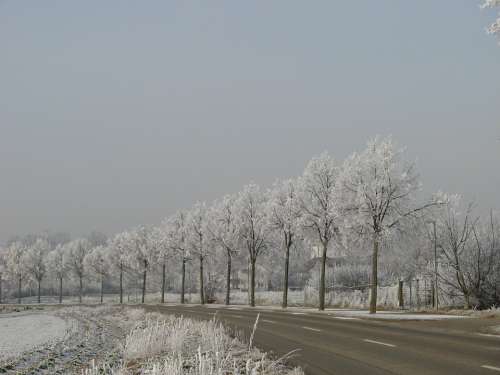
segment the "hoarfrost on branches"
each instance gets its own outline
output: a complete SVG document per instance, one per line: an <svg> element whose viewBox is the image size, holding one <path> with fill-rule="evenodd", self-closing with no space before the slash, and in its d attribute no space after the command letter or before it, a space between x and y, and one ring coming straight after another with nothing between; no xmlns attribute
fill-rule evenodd
<svg viewBox="0 0 500 375"><path fill-rule="evenodd" d="M326 288L325 283L327 251L332 240L338 234L339 202L337 199L338 192L337 185L338 185L339 167L335 161L326 151L319 156L312 159L308 164L302 176L299 180L299 185L301 200L301 207L303 214L301 222L303 227L308 230L322 248L319 302L319 309L324 311L325 305L325 296Z"/></svg>
<svg viewBox="0 0 500 375"><path fill-rule="evenodd" d="M500 16L487 28L487 32L490 34L496 35L500 35ZM500 0L484 0L483 5L482 3L481 8L493 8L500 7Z"/></svg>
<svg viewBox="0 0 500 375"><path fill-rule="evenodd" d="M269 194L268 213L268 218L270 227L277 232L281 238L281 242L285 255L283 298L282 307L286 309L288 302L288 287L289 265L290 250L295 241L300 229L300 222L302 214L301 202L298 194L297 181L290 179L281 181L277 181L274 185Z"/></svg>
<svg viewBox="0 0 500 375"><path fill-rule="evenodd" d="M377 137L368 142L366 149L360 153L354 153L345 161L341 177L342 202L348 202L347 206L350 213L347 217L351 222L349 226L362 235L366 235L372 238L373 244L370 312L375 313L376 309L378 276L378 260L380 243L383 236L389 236L393 230L405 220L419 216L427 209L435 205L434 201L420 205L416 203L415 193L420 189L420 184L414 163L406 162L404 155L404 149L398 148L390 137L383 139Z"/></svg>
<svg viewBox="0 0 500 375"><path fill-rule="evenodd" d="M255 285L256 263L258 258L268 247L268 243L270 231L267 221L267 197L258 185L254 184L250 184L245 186L239 194L237 202L238 219L238 223L240 230L240 237L248 252L250 267L250 305L255 307Z"/></svg>

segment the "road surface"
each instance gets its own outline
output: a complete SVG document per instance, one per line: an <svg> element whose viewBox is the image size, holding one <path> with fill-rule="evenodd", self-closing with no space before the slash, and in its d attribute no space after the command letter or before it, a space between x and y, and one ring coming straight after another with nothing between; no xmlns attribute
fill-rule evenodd
<svg viewBox="0 0 500 375"><path fill-rule="evenodd" d="M353 374L416 374L420 375L443 374L473 374L500 375L500 337L482 335L477 332L485 325L500 324L499 320L466 319L439 321L384 321L350 318L312 312L299 312L240 307L207 307L196 305L150 305L144 307L149 311L181 315L188 317L202 319L211 319L215 315L224 323L248 334L253 326L257 314L261 314L254 341L256 346L266 351L272 351L275 355L280 356L294 350L299 350L291 362L302 367L308 375Z"/></svg>

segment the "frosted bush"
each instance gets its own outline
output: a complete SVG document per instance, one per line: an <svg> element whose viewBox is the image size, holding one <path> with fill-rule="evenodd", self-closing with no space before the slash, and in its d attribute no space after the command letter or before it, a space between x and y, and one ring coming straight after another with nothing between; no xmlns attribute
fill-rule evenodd
<svg viewBox="0 0 500 375"><path fill-rule="evenodd" d="M145 320L139 323L128 335L124 347L124 357L125 366L121 371L131 368L130 363L142 363L143 373L158 375L223 375L230 374L239 375L304 375L300 369L290 369L284 365L284 358L273 361L251 345L245 345L241 340L231 337L227 329L219 322L215 320L207 321L199 321L187 319L183 317L165 317L158 314L148 314Z"/></svg>
<svg viewBox="0 0 500 375"><path fill-rule="evenodd" d="M105 319L117 319L118 315L122 317L122 327L128 327L129 332L123 343L119 345L122 359L117 363L92 363L89 368L83 370L82 375L95 375L99 374L116 375L148 374L154 375L304 375L300 368L291 369L285 363L290 354L275 360L253 347L253 339L258 323L257 318L249 343L245 343L242 339L235 337L218 320L204 321L193 320L182 317L167 316L156 313L145 314L144 309L135 309L125 310L116 308L109 311L113 316L101 316ZM86 316L108 310L87 308L79 308L79 313Z"/></svg>
<svg viewBox="0 0 500 375"><path fill-rule="evenodd" d="M220 353L234 346L236 339L231 339L221 324L215 321L196 321L180 317L165 317L155 314L148 314L147 319L132 330L126 339L124 351L124 356L125 360L137 359L153 357L162 354L166 354L175 357L189 353L198 348L204 352L211 352Z"/></svg>
<svg viewBox="0 0 500 375"><path fill-rule="evenodd" d="M500 318L500 307L491 307L491 308L484 310L478 310L474 311L472 315L475 316L483 318Z"/></svg>

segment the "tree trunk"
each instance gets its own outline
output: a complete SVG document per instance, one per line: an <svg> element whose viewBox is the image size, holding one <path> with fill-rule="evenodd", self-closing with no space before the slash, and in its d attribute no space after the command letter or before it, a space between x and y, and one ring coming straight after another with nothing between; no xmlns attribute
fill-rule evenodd
<svg viewBox="0 0 500 375"><path fill-rule="evenodd" d="M83 287L83 279L82 275L80 275L79 280L79 301L80 305L82 303Z"/></svg>
<svg viewBox="0 0 500 375"><path fill-rule="evenodd" d="M101 273L101 281L100 298L100 302L102 305L103 301L103 297L104 281L104 277Z"/></svg>
<svg viewBox="0 0 500 375"><path fill-rule="evenodd" d="M227 266L226 285L226 291L225 304L228 305L230 304L230 299L231 279L231 265L232 267L231 260L231 255L229 251L228 250L227 257Z"/></svg>
<svg viewBox="0 0 500 375"><path fill-rule="evenodd" d="M2 275L0 272L0 304L2 304Z"/></svg>
<svg viewBox="0 0 500 375"><path fill-rule="evenodd" d="M59 304L62 304L63 288L63 280L62 275L59 279Z"/></svg>
<svg viewBox="0 0 500 375"><path fill-rule="evenodd" d="M251 259L251 265L250 290L250 305L251 307L255 307L255 271L256 261L255 259Z"/></svg>
<svg viewBox="0 0 500 375"><path fill-rule="evenodd" d="M163 304L165 301L165 292L166 274L166 266L165 262L163 262L162 267L162 276L161 295L161 303Z"/></svg>
<svg viewBox="0 0 500 375"><path fill-rule="evenodd" d="M40 304L41 302L41 280L37 280L38 284L38 290L37 299L37 303Z"/></svg>
<svg viewBox="0 0 500 375"><path fill-rule="evenodd" d="M143 279L142 292L141 303L144 304L145 302L146 285L147 271L147 262L148 261L144 260L144 266Z"/></svg>
<svg viewBox="0 0 500 375"><path fill-rule="evenodd" d="M250 278L251 280L251 273L250 258L248 258L247 261L247 299L249 304L250 304L251 298L251 286L250 288L251 283Z"/></svg>
<svg viewBox="0 0 500 375"><path fill-rule="evenodd" d="M377 233L374 237L373 247L372 264L371 286L370 307L370 314L375 314L377 310L377 298L378 276L378 261L379 239Z"/></svg>
<svg viewBox="0 0 500 375"><path fill-rule="evenodd" d="M470 294L468 293L464 293L464 309L468 310L469 308L470 310Z"/></svg>
<svg viewBox="0 0 500 375"><path fill-rule="evenodd" d="M119 285L120 293L120 304L124 303L123 302L123 264L120 263L120 287Z"/></svg>
<svg viewBox="0 0 500 375"><path fill-rule="evenodd" d="M398 297L399 307L400 309L404 309L404 283L401 279L398 284Z"/></svg>
<svg viewBox="0 0 500 375"><path fill-rule="evenodd" d="M288 295L288 291L289 271L289 256L291 243L286 243L286 252L285 261L284 280L283 299L282 306L283 308L287 308Z"/></svg>
<svg viewBox="0 0 500 375"><path fill-rule="evenodd" d="M18 304L21 304L21 299L22 283L22 276L19 276L18 283Z"/></svg>
<svg viewBox="0 0 500 375"><path fill-rule="evenodd" d="M181 304L184 304L185 302L185 281L186 261L187 260L183 259L182 264L182 274L181 293Z"/></svg>
<svg viewBox="0 0 500 375"><path fill-rule="evenodd" d="M322 244L323 245L322 254L321 272L320 277L319 303L319 310L321 311L325 309L325 305L326 283L326 276L325 278L326 270L326 264L327 252L328 244L325 240Z"/></svg>
<svg viewBox="0 0 500 375"><path fill-rule="evenodd" d="M200 303L203 304L205 303L204 288L203 268L203 257L201 256L199 257L200 267L199 272L201 273L199 274L200 280Z"/></svg>

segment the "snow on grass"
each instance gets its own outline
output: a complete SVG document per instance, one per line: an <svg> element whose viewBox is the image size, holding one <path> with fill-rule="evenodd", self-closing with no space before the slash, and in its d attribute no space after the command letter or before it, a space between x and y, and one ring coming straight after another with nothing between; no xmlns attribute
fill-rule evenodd
<svg viewBox="0 0 500 375"><path fill-rule="evenodd" d="M143 326L135 328L127 338L124 355L125 360L139 357L150 358L161 354L161 358L147 365L147 373L155 375L165 374L174 375L214 375L218 374L293 375L304 374L300 369L291 369L286 366L283 359L273 360L252 346L252 337L248 345L238 338L233 338L223 325L215 320L207 321L199 321L178 317L162 317L158 315L149 315ZM257 320L253 330L257 330Z"/></svg>
<svg viewBox="0 0 500 375"><path fill-rule="evenodd" d="M63 339L71 325L63 319L55 316L42 313L32 313L19 315L7 313L0 315L0 360L3 360L14 357L22 353L36 348L50 342Z"/></svg>
<svg viewBox="0 0 500 375"><path fill-rule="evenodd" d="M289 368L286 364L287 357L273 359L252 346L252 337L249 344L237 337L214 318L210 321L201 321L155 313L146 314L142 308L108 308L104 306L95 308L89 307L73 307L63 310L81 314L87 317L100 316L101 321L114 322L127 329L128 333L117 345L120 349L120 361L112 363L105 361L93 362L81 373L87 375L107 374L120 375L136 374L171 375L220 375L224 374L255 375L303 375L302 370Z"/></svg>
<svg viewBox="0 0 500 375"><path fill-rule="evenodd" d="M248 343L239 338L232 336L230 331L219 322L214 319L210 321L203 321L193 320L182 317L166 316L156 313L141 315L142 309L126 311L127 319L138 318L135 327L130 330L123 345L123 358L121 367L112 368L107 364L94 364L85 371L85 375L104 374L124 375L129 374L176 375L220 375L224 374L245 375L304 375L301 369L288 367L285 362L287 356L279 359L272 359L252 346L252 337ZM257 327L256 321L254 332Z"/></svg>
<svg viewBox="0 0 500 375"><path fill-rule="evenodd" d="M475 317L486 318L500 318L500 307L491 307L491 308L483 310L473 310L471 314L471 315Z"/></svg>
<svg viewBox="0 0 500 375"><path fill-rule="evenodd" d="M144 374L161 375L303 375L302 369L291 369L286 363L288 356L277 359L270 357L253 346L253 333L249 341L242 339L216 320L201 321L155 313L146 314L143 308L127 306L104 306L71 306L39 312L4 313L0 315L0 373L6 370L18 373L50 374L55 373L95 375L99 374L128 375ZM257 320L253 332L257 329Z"/></svg>

